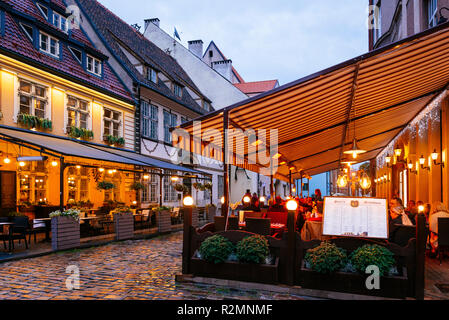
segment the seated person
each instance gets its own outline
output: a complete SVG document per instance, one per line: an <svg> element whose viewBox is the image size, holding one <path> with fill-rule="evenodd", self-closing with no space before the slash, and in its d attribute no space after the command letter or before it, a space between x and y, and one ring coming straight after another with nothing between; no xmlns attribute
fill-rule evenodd
<svg viewBox="0 0 449 320"><path fill-rule="evenodd" d="M435 253L438 247L438 218L449 218L449 212L447 208L443 203L439 202L434 202L432 206L433 209L430 215L429 220L429 229L431 233L430 238L430 243L432 247L432 253Z"/></svg>
<svg viewBox="0 0 449 320"><path fill-rule="evenodd" d="M275 212L286 212L287 214L287 210L285 207L282 203L282 199L280 196L276 196L275 201L275 203L270 206L268 211Z"/></svg>

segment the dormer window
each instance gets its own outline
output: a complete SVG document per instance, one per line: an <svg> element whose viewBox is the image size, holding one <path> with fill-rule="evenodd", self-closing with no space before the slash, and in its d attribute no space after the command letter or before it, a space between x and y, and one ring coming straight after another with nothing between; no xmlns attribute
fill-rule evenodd
<svg viewBox="0 0 449 320"><path fill-rule="evenodd" d="M210 111L211 109L210 103L204 100L203 103L203 107L206 111Z"/></svg>
<svg viewBox="0 0 449 320"><path fill-rule="evenodd" d="M174 93L177 97L181 98L182 96L182 87L175 83L174 84Z"/></svg>
<svg viewBox="0 0 449 320"><path fill-rule="evenodd" d="M60 47L60 45L59 40L49 35L42 32L40 32L39 37L39 42L40 50L45 53L46 53L55 57L59 57Z"/></svg>
<svg viewBox="0 0 449 320"><path fill-rule="evenodd" d="M68 26L67 19L61 15L57 13L53 13L53 21L51 21L53 25L64 32L67 32L68 30Z"/></svg>
<svg viewBox="0 0 449 320"><path fill-rule="evenodd" d="M43 16L47 19L48 19L48 8L38 3L37 2L37 6L41 12Z"/></svg>
<svg viewBox="0 0 449 320"><path fill-rule="evenodd" d="M87 55L87 62L86 67L89 72L94 74L98 76L101 76L102 72L102 65L100 60L89 55Z"/></svg>
<svg viewBox="0 0 449 320"><path fill-rule="evenodd" d="M79 63L82 64L82 51L81 51L77 49L72 47L68 47L68 48Z"/></svg>
<svg viewBox="0 0 449 320"><path fill-rule="evenodd" d="M21 23L20 24L20 25L22 29L25 33L31 42L32 40L33 42L33 28L31 26Z"/></svg>
<svg viewBox="0 0 449 320"><path fill-rule="evenodd" d="M158 76L156 70L152 68L148 68L148 80L149 80L154 83L157 83L158 79Z"/></svg>

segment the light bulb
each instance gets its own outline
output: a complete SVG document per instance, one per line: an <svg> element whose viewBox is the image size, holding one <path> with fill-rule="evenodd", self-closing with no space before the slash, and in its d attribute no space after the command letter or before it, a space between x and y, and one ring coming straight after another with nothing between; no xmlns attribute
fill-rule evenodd
<svg viewBox="0 0 449 320"><path fill-rule="evenodd" d="M58 162L56 161L52 161L51 165L54 167L58 166Z"/></svg>
<svg viewBox="0 0 449 320"><path fill-rule="evenodd" d="M6 164L9 164L11 161L7 156L4 160L5 165Z"/></svg>
<svg viewBox="0 0 449 320"><path fill-rule="evenodd" d="M225 198L223 195L221 198L221 203L224 204L225 202Z"/></svg>
<svg viewBox="0 0 449 320"><path fill-rule="evenodd" d="M243 202L246 203L250 203L251 199L249 196L245 196L243 199Z"/></svg>
<svg viewBox="0 0 449 320"><path fill-rule="evenodd" d="M289 200L286 204L287 210L292 211L296 211L297 207L298 207L298 203L294 200Z"/></svg>
<svg viewBox="0 0 449 320"><path fill-rule="evenodd" d="M192 197L190 196L186 196L183 201L183 204L186 206L192 206L194 202Z"/></svg>
<svg viewBox="0 0 449 320"><path fill-rule="evenodd" d="M19 161L19 166L22 167L24 167L26 165L25 162L21 161L20 163Z"/></svg>

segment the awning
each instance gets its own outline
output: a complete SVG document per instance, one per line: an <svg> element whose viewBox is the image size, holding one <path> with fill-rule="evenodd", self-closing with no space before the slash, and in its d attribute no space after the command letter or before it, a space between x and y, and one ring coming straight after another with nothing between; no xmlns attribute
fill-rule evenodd
<svg viewBox="0 0 449 320"><path fill-rule="evenodd" d="M194 175L209 175L203 172L178 165L164 161L148 156L132 152L119 149L115 149L97 145L93 145L94 148L117 155L123 158L131 159L136 160L143 163L147 166L173 171L178 171Z"/></svg>
<svg viewBox="0 0 449 320"><path fill-rule="evenodd" d="M410 122L422 110L449 85L449 22L391 45L371 52L273 90L181 125L190 135L194 134L193 125L194 121L201 121L202 140L208 140L207 130L216 129L220 134L214 136L213 145L221 149L224 111L229 113L229 128L245 130L278 129L278 150L287 164L279 167L278 173L288 176L290 166L296 167L292 178L300 178L300 172L312 175L339 168L343 150L349 149L354 136L354 122L359 146L369 152L358 157L358 161L362 162L375 158ZM248 159L248 136L239 134L234 152L241 158ZM220 153L220 160L224 159Z"/></svg>
<svg viewBox="0 0 449 320"><path fill-rule="evenodd" d="M79 157L99 161L119 163L129 165L141 166L187 173L193 175L207 175L206 173L163 161L133 152L120 149L106 147L95 144L83 142L64 137L60 137L48 134L33 132L27 130L0 125L0 135L9 139L13 142L18 142L33 146L39 149L43 149L66 157Z"/></svg>
<svg viewBox="0 0 449 320"><path fill-rule="evenodd" d="M3 126L0 126L0 136L6 137L14 141L27 144L39 148L64 156L71 156L89 159L93 160L118 163L130 165L147 166L146 164L139 161L119 156L113 153L103 151L75 141L71 139L46 134L30 132L25 130Z"/></svg>

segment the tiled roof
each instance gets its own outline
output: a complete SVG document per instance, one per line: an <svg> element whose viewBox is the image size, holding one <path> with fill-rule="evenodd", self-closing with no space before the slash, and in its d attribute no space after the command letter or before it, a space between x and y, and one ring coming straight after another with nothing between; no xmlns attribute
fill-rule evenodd
<svg viewBox="0 0 449 320"><path fill-rule="evenodd" d="M270 80L266 81L250 82L242 83L238 83L233 85L238 88L241 91L246 94L250 94L261 93L271 90L277 87L279 81L275 80Z"/></svg>
<svg viewBox="0 0 449 320"><path fill-rule="evenodd" d="M136 79L142 84L188 107L201 114L206 113L190 95L186 89L183 90L182 98L180 99L160 80L157 85L145 78L129 60L120 47L124 47L134 54L141 60L153 68L164 72L175 81L182 85L187 85L199 94L201 92L180 65L171 56L160 49L135 29L101 4L95 0L76 0L86 15L87 15L96 30L106 42L113 54L117 56L132 75Z"/></svg>
<svg viewBox="0 0 449 320"><path fill-rule="evenodd" d="M23 58L40 66L45 67L60 73L63 76L67 76L72 80L78 80L80 83L90 85L97 89L113 95L128 101L132 100L132 97L110 67L107 62L103 63L103 76L102 78L89 74L74 57L69 50L65 41L60 39L60 47L62 54L62 60L50 56L39 51L28 38L16 20L14 11L5 11L5 29L3 37L0 34L0 48L5 52L18 57ZM2 2L11 5L13 10L26 14L42 23L52 27L57 31L55 27L46 21L32 0L3 0ZM94 52L98 52L96 50L81 30L72 30L72 37L86 46L83 46ZM51 0L57 5L62 5L62 0ZM103 56L99 51L98 53Z"/></svg>

